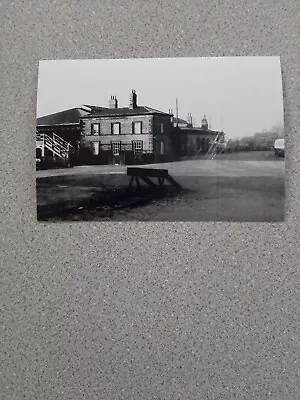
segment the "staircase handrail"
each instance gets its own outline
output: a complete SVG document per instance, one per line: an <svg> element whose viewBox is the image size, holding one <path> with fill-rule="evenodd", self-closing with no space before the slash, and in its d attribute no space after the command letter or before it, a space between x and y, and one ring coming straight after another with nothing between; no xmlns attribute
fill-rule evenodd
<svg viewBox="0 0 300 400"><path fill-rule="evenodd" d="M54 154L55 154L60 157L65 158L69 153L73 146L59 136L53 133L51 137L50 135L43 133L36 133L36 141L39 142L43 141L43 146L49 149Z"/></svg>
<svg viewBox="0 0 300 400"><path fill-rule="evenodd" d="M53 133L53 139L57 142L62 146L69 150L72 148L73 148L73 146L65 140L59 136L57 134Z"/></svg>

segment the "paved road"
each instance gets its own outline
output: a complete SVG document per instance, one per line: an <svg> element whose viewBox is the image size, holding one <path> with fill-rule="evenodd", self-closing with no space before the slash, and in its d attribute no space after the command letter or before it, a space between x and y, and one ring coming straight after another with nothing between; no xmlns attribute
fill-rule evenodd
<svg viewBox="0 0 300 400"><path fill-rule="evenodd" d="M215 158L215 159L222 160L242 160L247 161L245 160L252 161L277 161L281 162L284 161L284 158L276 156L275 155L273 151L258 151L254 152L245 152L229 153L217 154Z"/></svg>
<svg viewBox="0 0 300 400"><path fill-rule="evenodd" d="M170 174L176 176L225 176L229 177L256 176L284 177L285 164L282 158L277 158L270 152L253 152L251 153L228 154L220 155L214 160L190 160L156 164L143 165L143 167L168 169ZM41 178L58 176L87 175L103 175L126 174L127 166L119 165L108 165L98 166L79 166L68 169L57 169L53 170L37 171L36 177ZM251 154L252 159L249 159Z"/></svg>

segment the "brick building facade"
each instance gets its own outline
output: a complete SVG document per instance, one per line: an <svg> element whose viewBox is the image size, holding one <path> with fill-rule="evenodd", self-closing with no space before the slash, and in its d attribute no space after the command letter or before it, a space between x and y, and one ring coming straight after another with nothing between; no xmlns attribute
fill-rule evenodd
<svg viewBox="0 0 300 400"><path fill-rule="evenodd" d="M172 159L171 135L174 129L171 113L167 113L145 106L139 106L137 103L137 94L133 90L130 95L129 107L118 108L118 101L114 95L109 99L109 107L100 112L81 117L82 136L81 145L81 157L83 163L106 164L112 163L133 164L164 161Z"/></svg>
<svg viewBox="0 0 300 400"><path fill-rule="evenodd" d="M119 107L117 98L113 95L109 100L108 107L103 107L84 105L80 108L76 108L45 116L37 119L37 159L42 153L44 160L48 158L54 161L61 158L65 159L65 154L60 154L59 150L62 146L61 139L65 141L65 145L71 145L68 157L72 157L72 164L142 164L156 162L173 161L199 154L208 152L212 144L216 139L221 143L225 133L211 130L204 116L200 127L194 127L191 114L188 115L187 121L173 116L172 109L168 113L145 106L139 106L137 102L137 93L133 90L130 95L128 107Z"/></svg>

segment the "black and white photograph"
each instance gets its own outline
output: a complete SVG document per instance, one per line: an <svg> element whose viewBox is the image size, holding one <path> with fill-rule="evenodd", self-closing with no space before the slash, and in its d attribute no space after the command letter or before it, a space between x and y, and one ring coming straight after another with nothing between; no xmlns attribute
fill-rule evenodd
<svg viewBox="0 0 300 400"><path fill-rule="evenodd" d="M279 57L212 57L207 58L110 59L96 60L44 60L39 62L36 132L36 166L37 220L53 222L74 221L200 221L249 222L283 222L285 215L285 141L281 66Z"/></svg>

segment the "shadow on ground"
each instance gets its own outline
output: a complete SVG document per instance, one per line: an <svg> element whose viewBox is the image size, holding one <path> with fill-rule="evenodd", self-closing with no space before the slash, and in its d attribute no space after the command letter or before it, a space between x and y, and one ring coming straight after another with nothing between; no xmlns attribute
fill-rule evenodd
<svg viewBox="0 0 300 400"><path fill-rule="evenodd" d="M38 220L43 221L53 221L76 220L80 221L111 218L116 211L125 209L130 210L144 206L154 201L158 201L162 199L169 199L180 194L188 193L188 189L180 189L166 185L166 186L131 188L126 187L120 188L106 188L102 187L101 190L95 190L90 192L89 197L77 200L75 199L48 204L38 205L37 210Z"/></svg>
<svg viewBox="0 0 300 400"><path fill-rule="evenodd" d="M247 222L279 222L284 221L285 201L285 190L284 177L256 176L235 177L199 176L173 176L184 189L180 190L168 185L162 187L150 188L145 186L142 190L128 189L129 178L125 175L95 175L85 176L70 176L43 178L37 179L37 209L39 221L85 221L89 220L98 221L106 220L111 221L214 221Z"/></svg>

